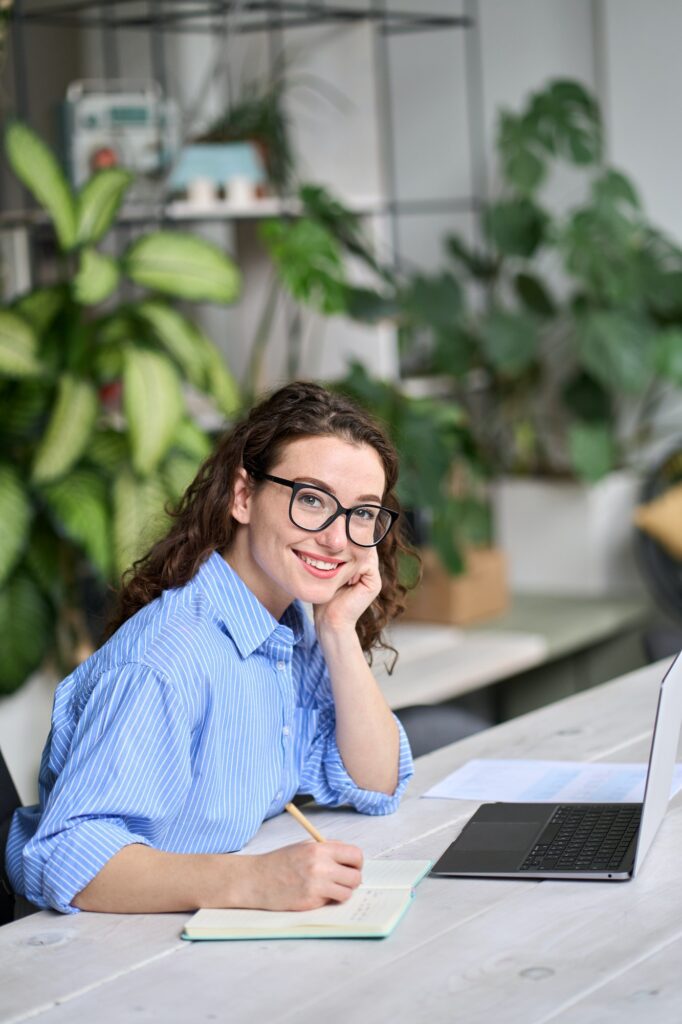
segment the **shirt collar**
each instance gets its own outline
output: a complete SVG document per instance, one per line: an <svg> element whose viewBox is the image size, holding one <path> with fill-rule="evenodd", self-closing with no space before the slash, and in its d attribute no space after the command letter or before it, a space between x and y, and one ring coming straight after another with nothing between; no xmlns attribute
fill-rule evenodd
<svg viewBox="0 0 682 1024"><path fill-rule="evenodd" d="M219 621L234 641L242 657L247 657L271 637L280 641L297 644L303 635L303 617L305 613L299 601L294 601L285 611L279 623L267 610L240 577L225 560L218 551L214 551L200 568L194 580L195 584L207 598Z"/></svg>

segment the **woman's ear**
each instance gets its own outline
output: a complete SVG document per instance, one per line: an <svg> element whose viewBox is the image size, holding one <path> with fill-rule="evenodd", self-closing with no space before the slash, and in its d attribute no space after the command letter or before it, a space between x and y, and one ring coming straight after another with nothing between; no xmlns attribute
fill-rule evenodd
<svg viewBox="0 0 682 1024"><path fill-rule="evenodd" d="M233 498L230 512L234 519L241 524L248 524L250 521L251 509L251 501L253 493L253 485L250 477L246 470L242 467L238 471L234 481Z"/></svg>

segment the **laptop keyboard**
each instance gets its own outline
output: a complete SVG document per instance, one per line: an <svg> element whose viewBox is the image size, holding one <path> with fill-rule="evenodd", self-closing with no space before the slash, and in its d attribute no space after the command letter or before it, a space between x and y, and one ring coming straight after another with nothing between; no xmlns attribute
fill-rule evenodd
<svg viewBox="0 0 682 1024"><path fill-rule="evenodd" d="M641 812L641 805L619 807L591 805L560 805L519 870L539 871L610 871L619 867L639 827Z"/></svg>

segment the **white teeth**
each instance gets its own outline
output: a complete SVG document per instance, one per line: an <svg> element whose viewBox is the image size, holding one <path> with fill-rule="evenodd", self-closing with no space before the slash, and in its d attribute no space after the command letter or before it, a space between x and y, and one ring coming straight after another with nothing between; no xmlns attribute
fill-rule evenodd
<svg viewBox="0 0 682 1024"><path fill-rule="evenodd" d="M300 559L308 564L321 570L331 570L338 567L338 563L330 563L310 558L310 557L299 555Z"/></svg>

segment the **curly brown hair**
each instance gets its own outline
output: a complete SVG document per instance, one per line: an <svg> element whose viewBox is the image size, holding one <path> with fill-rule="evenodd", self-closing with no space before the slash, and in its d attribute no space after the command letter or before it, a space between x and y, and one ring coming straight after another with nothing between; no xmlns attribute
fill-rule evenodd
<svg viewBox="0 0 682 1024"><path fill-rule="evenodd" d="M124 574L116 605L105 631L106 640L131 616L166 590L187 584L214 550L229 551L237 525L230 513L234 482L239 468L245 467L258 487L257 477L271 470L287 442L304 437L334 436L351 443L371 446L381 458L386 480L383 503L399 512L399 505L395 492L399 466L397 453L379 425L348 398L312 382L296 381L276 391L251 409L247 416L221 438L210 456L205 460L175 509L168 511L173 521L168 533ZM400 521L377 548L383 585L380 594L357 622L356 629L363 651L369 654L373 648L395 649L383 639L382 631L389 622L403 611L406 588L399 580L398 553L415 554L404 539Z"/></svg>

